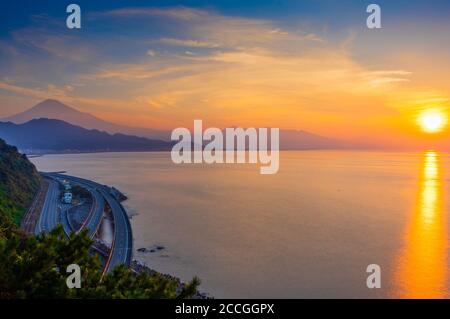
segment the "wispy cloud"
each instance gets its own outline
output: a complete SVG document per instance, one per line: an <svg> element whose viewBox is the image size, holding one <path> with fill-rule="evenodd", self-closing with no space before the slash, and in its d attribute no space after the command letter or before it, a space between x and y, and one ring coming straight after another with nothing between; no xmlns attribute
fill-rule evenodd
<svg viewBox="0 0 450 319"><path fill-rule="evenodd" d="M216 43L198 40L186 39L185 39L163 38L158 41L159 43L171 45L188 47L199 48L217 48L220 46Z"/></svg>
<svg viewBox="0 0 450 319"><path fill-rule="evenodd" d="M210 12L201 10L179 6L179 7L170 8L166 9L156 8L125 8L107 11L93 14L94 17L99 16L109 17L124 18L147 17L152 17L157 16L188 21L194 20L207 17L210 15Z"/></svg>
<svg viewBox="0 0 450 319"><path fill-rule="evenodd" d="M124 81L137 80L147 80L165 75L175 74L182 71L187 71L193 69L188 66L181 66L156 67L149 63L138 63L134 64L122 64L104 65L96 72L87 74L83 74L78 77L82 80L89 80L94 81L108 79L116 79Z"/></svg>
<svg viewBox="0 0 450 319"><path fill-rule="evenodd" d="M77 62L85 62L94 55L95 49L79 38L40 28L27 28L12 32L12 40L18 45L26 46L45 51L55 57Z"/></svg>
<svg viewBox="0 0 450 319"><path fill-rule="evenodd" d="M53 84L49 84L44 88L31 88L13 84L5 82L0 82L0 88L7 91L24 95L41 99L45 99L50 97L63 99L67 97L67 93L72 92L74 87L70 86L59 87Z"/></svg>

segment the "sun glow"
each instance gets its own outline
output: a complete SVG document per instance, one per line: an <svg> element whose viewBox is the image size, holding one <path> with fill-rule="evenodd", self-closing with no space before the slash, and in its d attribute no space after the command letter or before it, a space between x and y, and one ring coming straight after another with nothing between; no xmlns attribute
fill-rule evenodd
<svg viewBox="0 0 450 319"><path fill-rule="evenodd" d="M445 114L439 111L433 110L429 110L424 112L419 116L418 121L420 126L424 132L429 133L437 133L442 131L446 125L447 121L447 118Z"/></svg>

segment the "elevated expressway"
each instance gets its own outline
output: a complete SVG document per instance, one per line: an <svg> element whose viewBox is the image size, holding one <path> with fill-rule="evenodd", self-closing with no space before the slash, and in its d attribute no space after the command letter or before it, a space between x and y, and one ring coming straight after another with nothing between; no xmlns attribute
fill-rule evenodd
<svg viewBox="0 0 450 319"><path fill-rule="evenodd" d="M81 229L88 228L92 238L95 235L102 220L104 204L106 202L110 208L114 222L114 232L113 241L110 254L105 267L105 271L109 272L115 267L121 264L130 265L132 252L132 242L133 242L131 226L129 219L125 210L118 200L112 195L109 187L86 179L58 173L47 173L43 175L53 179L64 179L88 189L93 195L94 204L88 217Z"/></svg>

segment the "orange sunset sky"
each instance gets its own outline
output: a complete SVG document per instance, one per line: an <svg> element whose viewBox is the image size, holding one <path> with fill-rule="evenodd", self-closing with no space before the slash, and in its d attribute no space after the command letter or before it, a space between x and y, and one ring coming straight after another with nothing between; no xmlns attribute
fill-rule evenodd
<svg viewBox="0 0 450 319"><path fill-rule="evenodd" d="M47 98L55 98L78 109L121 124L170 130L178 126L192 127L193 119L202 119L206 126L274 127L304 130L325 136L357 142L361 141L387 147L432 147L445 144L448 137L447 121L450 92L450 61L449 57L450 21L440 6L448 9L444 2L438 1L434 10L428 9L422 1L398 1L395 5L381 0L383 29L370 31L365 24L365 3L344 1L339 15L336 2L326 1L320 7L308 0L302 5L289 1L271 2L251 5L227 4L221 1L207 5L201 2L155 4L124 6L103 3L96 5L80 2L83 12L83 26L81 30L68 30L65 26L65 10L51 5L27 9L11 6L2 11L20 15L15 21L4 19L0 42L0 118L20 112ZM423 124L423 117L428 111L438 115L440 123L437 132L427 132Z"/></svg>

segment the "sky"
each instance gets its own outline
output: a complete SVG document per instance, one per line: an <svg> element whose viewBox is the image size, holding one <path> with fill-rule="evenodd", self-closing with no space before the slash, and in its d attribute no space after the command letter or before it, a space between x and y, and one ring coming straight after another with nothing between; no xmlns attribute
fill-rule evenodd
<svg viewBox="0 0 450 319"><path fill-rule="evenodd" d="M450 3L446 1L373 1L381 6L382 29L368 29L366 7L371 1L296 0L204 1L18 1L1 1L0 8L0 118L20 112L47 98L55 98L78 109L121 124L162 129L192 127L193 119L203 119L204 126L225 127L274 127L304 130L329 137L387 145L425 144L448 139L448 129L436 134L427 134L418 126L418 117L425 111L436 110L445 116L449 112L450 44ZM79 3L82 13L82 28L78 30L66 28L66 6L71 3Z"/></svg>

